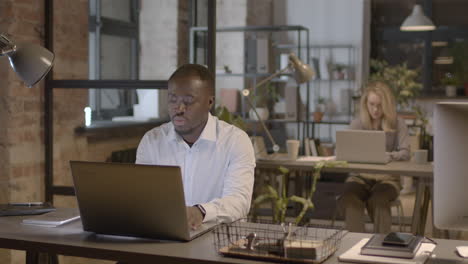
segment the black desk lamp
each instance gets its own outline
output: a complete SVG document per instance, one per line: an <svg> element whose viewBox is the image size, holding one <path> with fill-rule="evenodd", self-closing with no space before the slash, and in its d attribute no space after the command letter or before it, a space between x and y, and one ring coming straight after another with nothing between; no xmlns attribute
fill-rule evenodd
<svg viewBox="0 0 468 264"><path fill-rule="evenodd" d="M41 80L49 71L53 64L54 54L45 48L36 44L24 43L16 44L11 41L4 35L0 33L0 56L8 56L12 68L24 82L29 87L31 87Z"/></svg>
<svg viewBox="0 0 468 264"><path fill-rule="evenodd" d="M310 80L314 75L314 73L310 67L310 66L302 62L295 54L291 53L289 56L289 62L287 66L258 83L255 87L255 89L265 84L270 81L275 77L279 75L288 71L292 70L294 78L298 84L304 83ZM242 94L251 108L252 108L256 116L267 136L273 146L273 150L275 153L279 151L279 147L276 143L268 129L256 110L252 101L249 96L251 91L248 89L243 89Z"/></svg>

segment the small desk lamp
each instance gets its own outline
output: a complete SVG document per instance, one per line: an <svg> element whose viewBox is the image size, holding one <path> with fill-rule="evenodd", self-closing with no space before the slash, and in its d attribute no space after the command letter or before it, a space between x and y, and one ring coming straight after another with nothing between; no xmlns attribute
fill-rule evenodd
<svg viewBox="0 0 468 264"><path fill-rule="evenodd" d="M420 4L416 4L413 8L411 15L406 18L400 28L401 31L430 31L435 30L435 26L431 20L425 15Z"/></svg>
<svg viewBox="0 0 468 264"><path fill-rule="evenodd" d="M289 56L289 62L287 66L258 83L255 87L255 89L265 84L270 81L275 77L292 69L294 78L298 84L304 83L310 80L314 75L314 73L310 67L310 66L302 62L295 54L291 53ZM248 89L243 89L242 94L246 100L249 105L253 110L262 127L273 146L273 150L275 153L279 151L280 147L276 143L268 129L256 110L252 101L249 96L251 91Z"/></svg>
<svg viewBox="0 0 468 264"><path fill-rule="evenodd" d="M35 44L25 43L15 44L2 34L0 34L0 57L5 55L9 57L11 67L26 84L29 87L31 87L41 80L49 71L53 64L54 54L45 48Z"/></svg>

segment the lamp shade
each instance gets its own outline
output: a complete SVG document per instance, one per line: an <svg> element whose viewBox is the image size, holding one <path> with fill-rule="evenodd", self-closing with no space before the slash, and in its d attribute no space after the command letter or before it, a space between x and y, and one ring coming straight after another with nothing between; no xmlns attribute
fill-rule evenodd
<svg viewBox="0 0 468 264"><path fill-rule="evenodd" d="M291 65L294 70L294 77L297 83L300 84L307 82L312 79L313 75L314 77L314 72L313 71L308 64L303 63L295 54L291 53L289 56L289 61Z"/></svg>
<svg viewBox="0 0 468 264"><path fill-rule="evenodd" d="M21 79L25 82L28 87L31 87L41 80L50 70L53 64L54 54L45 48L41 46L35 44L25 43L21 43L16 45L14 51L7 53L7 55L9 58L11 66Z"/></svg>
<svg viewBox="0 0 468 264"><path fill-rule="evenodd" d="M411 15L406 18L400 28L400 30L405 31L428 31L435 30L435 26L433 23L424 13L421 6L421 5L416 4L418 5L415 5L411 14Z"/></svg>

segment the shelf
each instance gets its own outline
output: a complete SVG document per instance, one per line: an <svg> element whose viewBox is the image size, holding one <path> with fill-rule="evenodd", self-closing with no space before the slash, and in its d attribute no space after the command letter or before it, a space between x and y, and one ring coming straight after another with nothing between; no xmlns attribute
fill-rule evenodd
<svg viewBox="0 0 468 264"><path fill-rule="evenodd" d="M313 80L309 81L311 82L353 82L356 80L350 79L315 79Z"/></svg>
<svg viewBox="0 0 468 264"><path fill-rule="evenodd" d="M300 48L319 49L348 49L355 48L351 45L342 45L336 44L338 45L313 45L301 46ZM298 48L298 46L293 44L274 44L274 47L281 49L294 49Z"/></svg>
<svg viewBox="0 0 468 264"><path fill-rule="evenodd" d="M317 125L323 124L326 125L349 125L350 123L350 121L323 121L319 122L311 121L313 123Z"/></svg>
<svg viewBox="0 0 468 264"><path fill-rule="evenodd" d="M316 122L312 120L307 121L303 120L289 119L267 119L269 120L264 120L264 123L268 124L269 123L305 123L319 125L349 125L351 121L338 121L340 120L334 121L326 121ZM249 119L244 119L245 122L250 123L258 123L258 121L257 120Z"/></svg>
<svg viewBox="0 0 468 264"><path fill-rule="evenodd" d="M216 73L216 76L219 77L266 77L272 75L269 73Z"/></svg>
<svg viewBox="0 0 468 264"><path fill-rule="evenodd" d="M298 25L280 25L276 26L253 26L231 27L220 27L216 29L216 32L247 32L266 31L270 31L274 32L279 31L290 31L307 30L308 32L308 28ZM206 27L192 27L191 30L194 31L206 31L209 29Z"/></svg>

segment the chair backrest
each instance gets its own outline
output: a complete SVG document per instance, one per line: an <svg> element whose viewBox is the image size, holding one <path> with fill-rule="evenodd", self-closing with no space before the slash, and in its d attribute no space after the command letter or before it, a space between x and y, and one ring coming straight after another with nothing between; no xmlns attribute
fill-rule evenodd
<svg viewBox="0 0 468 264"><path fill-rule="evenodd" d="M136 159L136 153L137 149L135 148L129 148L131 149L126 149L112 152L111 155L109 162L124 163L135 163Z"/></svg>

